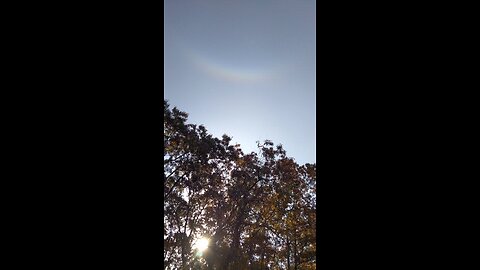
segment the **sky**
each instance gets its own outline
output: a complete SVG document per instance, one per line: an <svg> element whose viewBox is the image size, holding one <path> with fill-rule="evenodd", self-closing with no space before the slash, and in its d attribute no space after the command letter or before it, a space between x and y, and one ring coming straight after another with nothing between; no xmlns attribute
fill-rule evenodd
<svg viewBox="0 0 480 270"><path fill-rule="evenodd" d="M315 163L316 135L316 5L315 0L167 0L164 3L164 97L170 105L188 113L188 123L204 125L210 133L220 138L224 133L232 137L232 144L239 143L244 153L257 152L256 141L270 140L277 144L282 144L289 157L293 157L298 164Z"/></svg>

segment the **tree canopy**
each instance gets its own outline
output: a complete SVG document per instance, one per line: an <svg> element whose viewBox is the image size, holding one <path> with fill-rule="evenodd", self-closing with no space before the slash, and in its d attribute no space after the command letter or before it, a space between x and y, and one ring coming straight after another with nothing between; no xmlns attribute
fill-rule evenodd
<svg viewBox="0 0 480 270"><path fill-rule="evenodd" d="M231 137L224 135L220 138L213 137L204 126L187 123L188 114L175 108L171 109L167 101L164 102L164 269L236 269L316 269L316 205L315 201L316 185L316 164L298 165L293 158L288 157L282 145L274 145L272 141L257 142L258 152L243 153L239 145L231 145ZM208 248L202 252L193 248L194 243L201 237L209 239Z"/></svg>

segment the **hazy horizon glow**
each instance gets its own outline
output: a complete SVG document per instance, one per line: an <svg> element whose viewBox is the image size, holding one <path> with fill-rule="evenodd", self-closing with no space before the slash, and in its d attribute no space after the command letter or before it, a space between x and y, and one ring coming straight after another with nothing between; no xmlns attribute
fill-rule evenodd
<svg viewBox="0 0 480 270"><path fill-rule="evenodd" d="M189 114L189 123L202 124L217 138L225 134L233 137L232 143L240 143L244 152L256 151L256 141L271 140L276 144L283 144L288 156L295 158L298 163L315 163L315 105L316 85L315 68L316 64L315 1L310 0L298 1L276 0L252 1L218 1L168 0L163 3L165 7L164 66L164 97L170 104Z"/></svg>

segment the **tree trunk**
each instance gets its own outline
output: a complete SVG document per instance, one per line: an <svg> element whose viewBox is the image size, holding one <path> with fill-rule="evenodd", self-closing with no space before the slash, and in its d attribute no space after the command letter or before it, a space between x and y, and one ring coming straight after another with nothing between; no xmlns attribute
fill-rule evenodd
<svg viewBox="0 0 480 270"><path fill-rule="evenodd" d="M182 270L186 270L187 268L186 263L187 265L185 250L185 240L182 240L182 250L181 254L182 262Z"/></svg>
<svg viewBox="0 0 480 270"><path fill-rule="evenodd" d="M298 270L298 263L299 265L298 261L297 248L297 239L295 238L293 245L294 243L294 269L297 270Z"/></svg>
<svg viewBox="0 0 480 270"><path fill-rule="evenodd" d="M207 270L213 270L213 263L207 263Z"/></svg>
<svg viewBox="0 0 480 270"><path fill-rule="evenodd" d="M290 270L290 244L289 239L287 234L287 270Z"/></svg>
<svg viewBox="0 0 480 270"><path fill-rule="evenodd" d="M266 249L262 248L261 261L260 265L261 269L265 269L266 268L265 265L265 250Z"/></svg>
<svg viewBox="0 0 480 270"><path fill-rule="evenodd" d="M239 255L240 237L241 233L243 229L243 225L245 217L245 205L246 205L245 201L241 201L237 218L236 217L234 228L233 227L232 243L231 247L227 261L226 268L224 269L228 269L228 266L231 265L233 266L233 269L237 269L239 261L240 253Z"/></svg>

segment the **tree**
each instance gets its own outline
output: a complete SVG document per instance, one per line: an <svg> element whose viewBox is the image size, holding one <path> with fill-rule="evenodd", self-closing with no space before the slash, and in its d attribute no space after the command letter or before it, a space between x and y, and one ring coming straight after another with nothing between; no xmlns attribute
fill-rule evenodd
<svg viewBox="0 0 480 270"><path fill-rule="evenodd" d="M293 158L289 158L281 145L274 146L273 142L267 141L258 144L258 153L243 153L239 145L230 145L231 138L225 134L220 140L210 135L205 127L186 123L188 114L175 108L170 109L168 102L164 101L164 225L164 269L315 269L316 231L315 203L316 177L315 164L298 165ZM210 243L208 248L201 256L192 249L192 243L198 236L208 236Z"/></svg>

